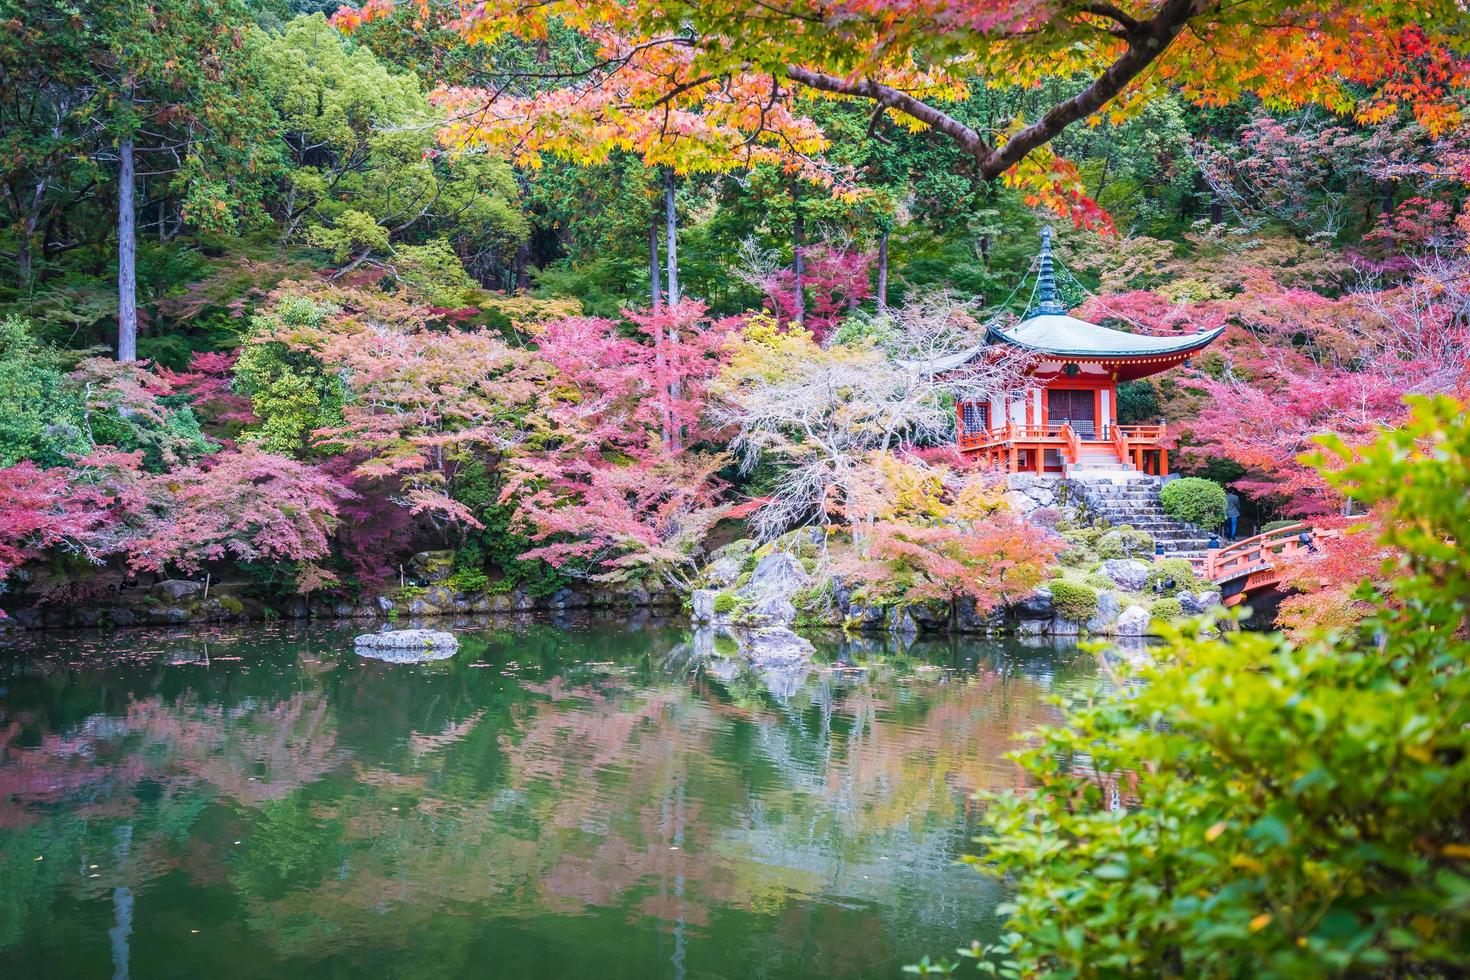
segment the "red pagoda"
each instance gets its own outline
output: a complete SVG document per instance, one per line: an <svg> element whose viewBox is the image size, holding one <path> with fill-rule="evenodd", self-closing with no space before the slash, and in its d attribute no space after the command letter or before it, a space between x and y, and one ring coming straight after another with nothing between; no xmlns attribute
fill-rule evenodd
<svg viewBox="0 0 1470 980"><path fill-rule="evenodd" d="M962 451L983 453L987 459L1014 472L1071 474L1079 470L1134 472L1162 476L1169 474L1166 425L1119 425L1116 420L1118 383L1152 376L1187 361L1217 339L1224 327L1192 335L1158 336L1119 331L1070 316L1058 296L1049 229L1043 231L1035 305L1012 329L989 328L985 346L1010 345L1034 356L1025 385L982 401L961 402L957 406L958 443Z"/></svg>

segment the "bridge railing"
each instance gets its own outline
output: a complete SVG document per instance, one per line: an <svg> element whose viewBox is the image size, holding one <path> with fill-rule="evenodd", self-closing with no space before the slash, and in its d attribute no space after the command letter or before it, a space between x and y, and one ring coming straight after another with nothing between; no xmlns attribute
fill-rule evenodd
<svg viewBox="0 0 1470 980"><path fill-rule="evenodd" d="M1241 540L1207 554L1204 565L1204 577L1215 582L1229 579L1272 564L1274 559L1288 555L1307 547L1301 540L1302 532L1311 532L1310 526L1304 523L1296 523Z"/></svg>

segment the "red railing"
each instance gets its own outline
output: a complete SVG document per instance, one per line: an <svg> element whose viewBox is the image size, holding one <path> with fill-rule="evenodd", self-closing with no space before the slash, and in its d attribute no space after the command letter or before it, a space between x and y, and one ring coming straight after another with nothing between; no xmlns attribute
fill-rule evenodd
<svg viewBox="0 0 1470 980"><path fill-rule="evenodd" d="M1110 430L1111 441L1116 454L1121 463L1126 464L1131 463L1131 450L1128 437L1121 426L1113 425Z"/></svg>
<svg viewBox="0 0 1470 980"><path fill-rule="evenodd" d="M1078 463L1081 455L1081 441L1077 433L1070 424L1063 423L1060 433L1064 442L1063 451L1067 460L1074 465Z"/></svg>
<svg viewBox="0 0 1470 980"><path fill-rule="evenodd" d="M1166 425L1158 424L1154 425L1131 425L1127 426L1117 425L1113 426L1114 432L1120 433L1130 441L1156 443L1164 439L1167 429Z"/></svg>
<svg viewBox="0 0 1470 980"><path fill-rule="evenodd" d="M1311 531L1307 524L1297 523L1235 542L1227 546L1209 553L1205 561L1205 578L1215 582L1232 579L1272 566L1275 559L1292 554L1307 547L1301 540L1302 533Z"/></svg>

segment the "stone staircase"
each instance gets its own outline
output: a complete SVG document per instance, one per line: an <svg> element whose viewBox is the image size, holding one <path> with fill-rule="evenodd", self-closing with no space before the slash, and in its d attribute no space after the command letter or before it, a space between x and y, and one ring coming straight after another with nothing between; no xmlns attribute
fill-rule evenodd
<svg viewBox="0 0 1470 980"><path fill-rule="evenodd" d="M1076 463L1066 463L1065 468L1068 477L1082 478L1115 474L1125 474L1136 473L1136 468L1130 463L1122 463L1110 443L1081 443L1079 458Z"/></svg>
<svg viewBox="0 0 1470 980"><path fill-rule="evenodd" d="M1203 558L1212 535L1202 528L1174 519L1165 513L1158 497L1163 479L1130 472L1107 476L1074 470L1069 476L1070 481L1079 485L1090 508L1114 526L1126 524L1151 534L1170 557Z"/></svg>

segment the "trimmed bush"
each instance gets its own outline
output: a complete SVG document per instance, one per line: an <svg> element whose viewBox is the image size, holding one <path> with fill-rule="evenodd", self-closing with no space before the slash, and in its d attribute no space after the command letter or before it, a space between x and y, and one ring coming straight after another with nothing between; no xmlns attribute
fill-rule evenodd
<svg viewBox="0 0 1470 980"><path fill-rule="evenodd" d="M1106 559L1134 558L1152 555L1156 546L1152 535L1145 531L1137 530L1129 525L1121 525L1105 532L1097 539L1097 552L1100 557Z"/></svg>
<svg viewBox="0 0 1470 980"><path fill-rule="evenodd" d="M1268 522L1260 528L1260 533L1266 533L1297 524L1302 522L1295 520L1276 520Z"/></svg>
<svg viewBox="0 0 1470 980"><path fill-rule="evenodd" d="M1206 529L1218 529L1225 521L1226 497L1224 488L1219 484L1206 479L1187 477L1172 481L1164 486L1160 493L1160 502L1165 512L1175 519L1194 524Z"/></svg>
<svg viewBox="0 0 1470 980"><path fill-rule="evenodd" d="M1115 591L1119 588L1111 579L1099 572L1094 571L1089 573L1084 580L1084 584L1100 592L1109 591Z"/></svg>
<svg viewBox="0 0 1470 980"><path fill-rule="evenodd" d="M737 598L732 592L721 592L715 596L712 606L714 612L721 615L733 612L737 605Z"/></svg>
<svg viewBox="0 0 1470 980"><path fill-rule="evenodd" d="M1179 600L1172 598L1156 600L1150 607L1150 614L1152 619L1158 621L1169 622L1183 617L1183 609Z"/></svg>
<svg viewBox="0 0 1470 980"><path fill-rule="evenodd" d="M1046 584L1052 594L1054 612L1061 618L1076 622L1084 622L1089 619L1096 613L1098 605L1098 592L1088 586L1057 579Z"/></svg>

